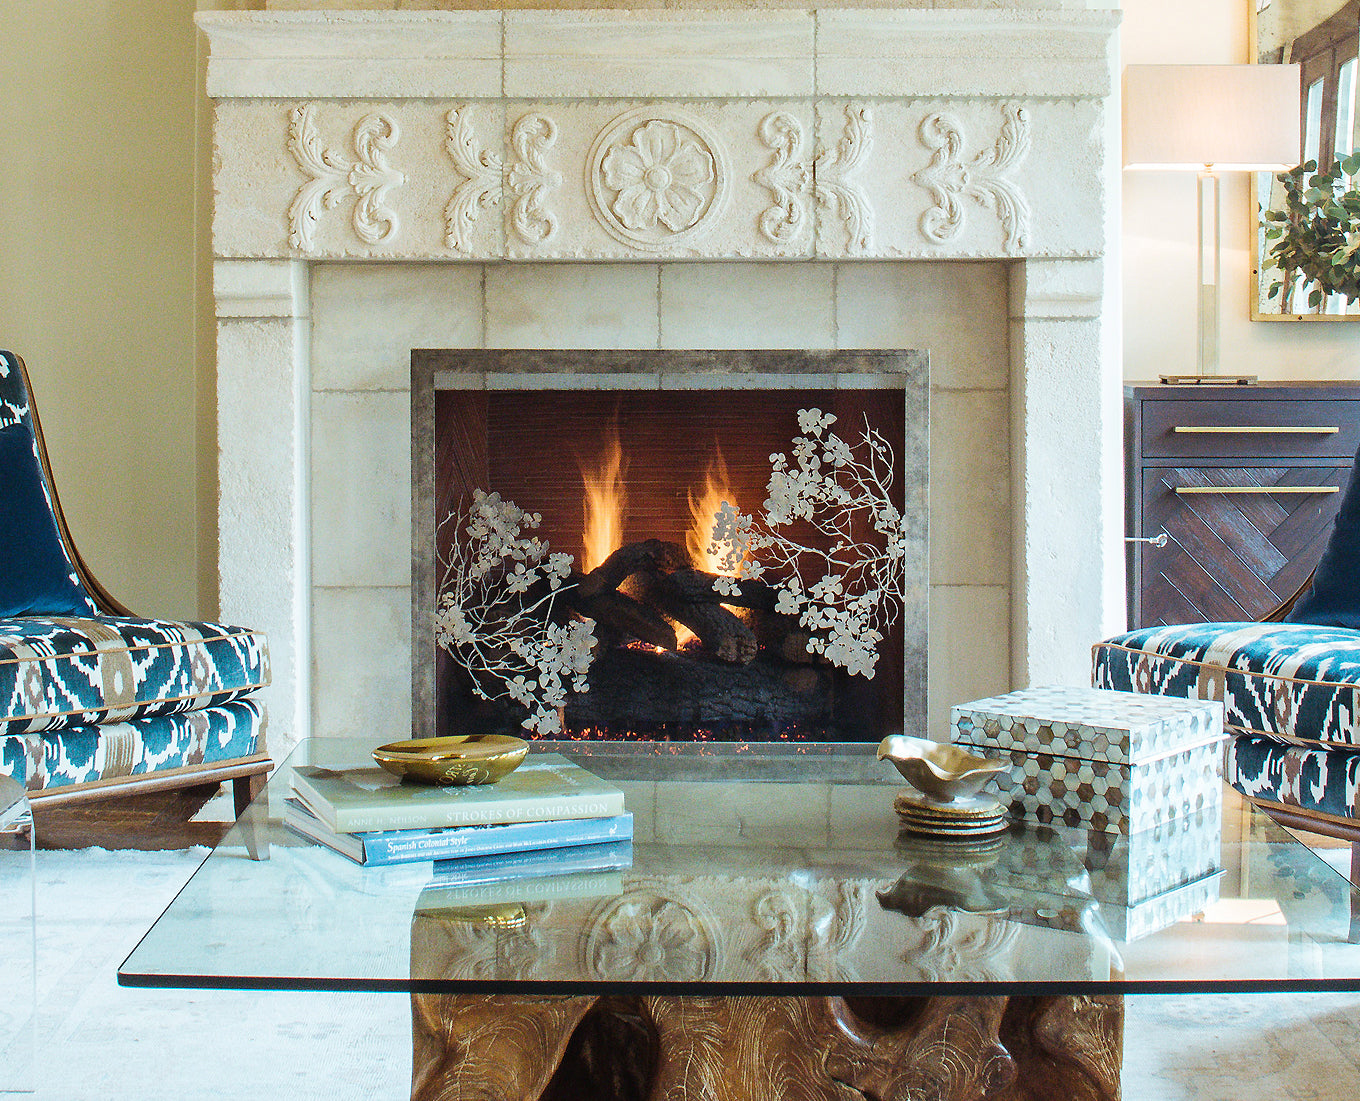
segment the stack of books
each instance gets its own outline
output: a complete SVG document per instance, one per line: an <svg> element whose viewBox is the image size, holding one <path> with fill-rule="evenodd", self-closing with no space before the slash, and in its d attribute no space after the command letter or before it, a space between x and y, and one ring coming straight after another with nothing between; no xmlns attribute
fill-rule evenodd
<svg viewBox="0 0 1360 1101"><path fill-rule="evenodd" d="M366 866L433 862L433 886L470 887L513 880L614 871L632 866L632 815L625 811L623 792L556 753L531 755L519 768L494 784L442 788L408 783L377 767L331 770L305 765L294 770L292 796L286 803L285 823L294 831Z"/></svg>

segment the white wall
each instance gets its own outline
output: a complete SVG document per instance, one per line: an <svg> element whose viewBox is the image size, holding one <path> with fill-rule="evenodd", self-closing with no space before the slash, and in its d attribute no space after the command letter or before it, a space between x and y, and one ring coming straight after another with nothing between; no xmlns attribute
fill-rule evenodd
<svg viewBox="0 0 1360 1101"><path fill-rule="evenodd" d="M1193 174L1128 172L1123 175L1123 280L1124 375L1129 380L1154 380L1161 372L1194 373L1196 350L1196 182ZM1222 177L1222 236L1221 371L1254 374L1264 379L1360 379L1360 322L1250 321L1250 295L1254 293L1248 248L1252 234L1248 175L1232 174ZM1123 63L1241 63L1248 60L1248 6L1253 0L1126 0L1121 34Z"/></svg>

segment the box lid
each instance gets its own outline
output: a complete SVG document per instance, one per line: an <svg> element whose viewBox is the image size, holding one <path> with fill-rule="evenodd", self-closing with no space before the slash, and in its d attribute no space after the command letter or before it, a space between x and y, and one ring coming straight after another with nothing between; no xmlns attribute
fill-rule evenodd
<svg viewBox="0 0 1360 1101"><path fill-rule="evenodd" d="M1029 752L1131 765L1145 763L1223 738L1224 708L1220 701L1193 700L1070 686L1045 686L1030 688L951 707L952 740L976 747Z"/></svg>

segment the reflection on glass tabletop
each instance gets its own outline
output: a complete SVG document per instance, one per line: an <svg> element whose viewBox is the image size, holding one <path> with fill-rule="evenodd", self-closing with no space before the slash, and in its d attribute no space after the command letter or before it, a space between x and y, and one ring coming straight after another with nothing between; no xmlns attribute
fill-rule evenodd
<svg viewBox="0 0 1360 1101"><path fill-rule="evenodd" d="M292 832L282 822L292 769L305 764L336 768L370 765L375 741L303 741L130 955L118 973L123 985L257 988L532 993L586 992L855 994L1179 992L1214 990L1360 988L1360 946L1346 940L1360 895L1342 876L1228 787L1218 808L1130 838L1019 822L1005 832L973 841L900 834L893 806L902 778L866 744L536 743L530 753L557 750L622 790L635 823L630 865L620 870L580 871L473 887L449 886L433 861L368 868ZM269 860L251 860L244 844L247 829L269 839Z"/></svg>

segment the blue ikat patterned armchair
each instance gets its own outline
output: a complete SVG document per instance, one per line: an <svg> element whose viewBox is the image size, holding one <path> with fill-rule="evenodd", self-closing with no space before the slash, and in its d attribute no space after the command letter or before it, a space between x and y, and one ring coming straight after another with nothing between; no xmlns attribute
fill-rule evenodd
<svg viewBox="0 0 1360 1101"><path fill-rule="evenodd" d="M1101 641L1093 649L1093 684L1099 688L1224 701L1228 735L1224 777L1250 799L1286 825L1352 842L1351 879L1360 881L1360 458L1358 454L1323 556L1300 594L1261 622L1188 623L1141 628ZM1353 912L1352 940L1360 940L1360 912Z"/></svg>
<svg viewBox="0 0 1360 1101"><path fill-rule="evenodd" d="M270 682L267 639L254 629L226 625L139 618L112 598L92 575L72 543L58 500L24 364L17 355L0 350L0 772L22 784L35 808L46 802L98 797L133 791L232 781L238 815L260 788L272 764L265 751L266 710L253 693Z"/></svg>

